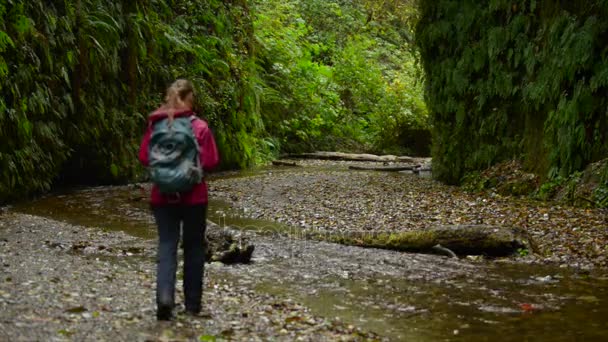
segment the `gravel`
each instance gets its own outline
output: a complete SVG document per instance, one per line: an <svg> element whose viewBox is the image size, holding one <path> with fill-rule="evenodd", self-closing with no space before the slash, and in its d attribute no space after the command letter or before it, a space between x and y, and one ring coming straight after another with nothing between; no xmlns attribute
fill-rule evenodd
<svg viewBox="0 0 608 342"><path fill-rule="evenodd" d="M380 340L377 336L341 322L313 315L308 308L291 300L258 293L247 287L223 278L221 269L226 266L213 265L206 270L203 317L192 317L179 314L174 322L156 322L155 317L154 290L155 270L153 241L134 237L121 232L105 232L97 229L73 225L35 216L6 212L0 218L0 341L104 341L108 340L133 341L186 341L223 339L256 341L269 340L289 341ZM178 291L177 302L182 303L181 291ZM178 290L182 286L178 279Z"/></svg>

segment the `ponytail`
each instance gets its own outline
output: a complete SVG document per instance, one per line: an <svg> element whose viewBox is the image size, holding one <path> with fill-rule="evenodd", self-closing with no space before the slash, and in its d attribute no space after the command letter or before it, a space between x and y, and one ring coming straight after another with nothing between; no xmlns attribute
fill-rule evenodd
<svg viewBox="0 0 608 342"><path fill-rule="evenodd" d="M167 89L165 99L164 107L167 108L167 113L170 120L172 120L175 112L181 108L180 102L184 101L188 95L194 94L194 89L192 84L190 81L183 79L178 79Z"/></svg>

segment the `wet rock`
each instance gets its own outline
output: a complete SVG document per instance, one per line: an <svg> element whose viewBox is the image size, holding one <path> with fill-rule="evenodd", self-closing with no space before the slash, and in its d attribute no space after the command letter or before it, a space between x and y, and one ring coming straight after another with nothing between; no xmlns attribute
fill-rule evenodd
<svg viewBox="0 0 608 342"><path fill-rule="evenodd" d="M221 262L225 264L232 264L241 263L246 264L250 262L255 248L249 241L248 239L241 234L228 228L220 228L219 226L210 224L207 233L207 260L211 262Z"/></svg>

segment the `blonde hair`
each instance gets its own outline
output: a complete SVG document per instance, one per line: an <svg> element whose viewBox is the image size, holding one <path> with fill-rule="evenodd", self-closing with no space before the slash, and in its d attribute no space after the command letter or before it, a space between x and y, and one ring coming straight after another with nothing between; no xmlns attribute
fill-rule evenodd
<svg viewBox="0 0 608 342"><path fill-rule="evenodd" d="M177 109L181 108L180 103L186 99L190 95L194 96L194 90L193 86L191 82L185 79L178 79L167 89L165 99L165 106L169 111L169 116L172 117Z"/></svg>

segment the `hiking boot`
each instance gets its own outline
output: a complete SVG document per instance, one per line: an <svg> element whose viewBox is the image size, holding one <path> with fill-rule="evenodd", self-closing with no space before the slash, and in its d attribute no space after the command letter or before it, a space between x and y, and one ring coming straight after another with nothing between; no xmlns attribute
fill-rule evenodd
<svg viewBox="0 0 608 342"><path fill-rule="evenodd" d="M158 304L157 313L157 320L162 321L168 321L172 319L173 317L173 312L172 314L173 309L172 305L164 304Z"/></svg>
<svg viewBox="0 0 608 342"><path fill-rule="evenodd" d="M193 316L197 316L200 314L201 310L200 306L196 306L194 307L190 306L186 306L185 311L186 314L189 315Z"/></svg>
<svg viewBox="0 0 608 342"><path fill-rule="evenodd" d="M157 320L162 321L167 321L172 319L173 317L174 300L172 295L165 291L164 291L159 294L157 301Z"/></svg>

